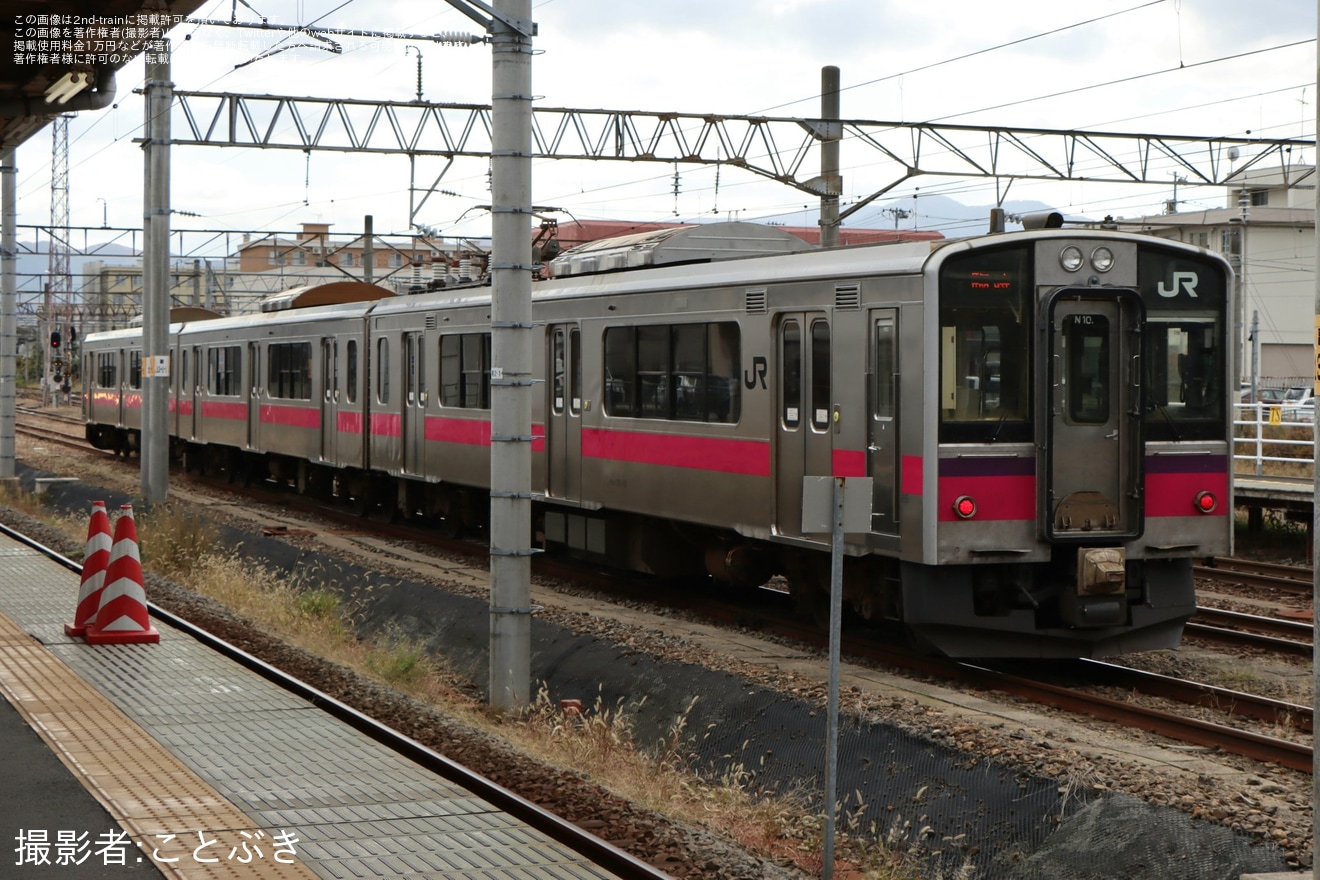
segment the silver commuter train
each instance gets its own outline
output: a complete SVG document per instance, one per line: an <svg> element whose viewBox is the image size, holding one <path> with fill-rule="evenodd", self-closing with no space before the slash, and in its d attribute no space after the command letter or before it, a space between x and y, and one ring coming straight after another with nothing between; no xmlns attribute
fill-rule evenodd
<svg viewBox="0 0 1320 880"><path fill-rule="evenodd" d="M756 586L779 574L806 606L819 611L828 586L828 547L801 529L803 475L871 476L874 484L871 533L848 538L844 597L863 617L896 619L923 644L951 656L1100 656L1176 645L1195 604L1191 559L1232 552L1232 272L1223 258L1203 249L1142 235L1060 229L826 250L780 243L789 253L725 259L710 238L724 237L735 255L743 223L699 228L707 243L671 248L683 263L634 271L570 274L576 269L625 264L688 233L667 230L559 258L569 274L533 286L540 370L533 415L534 532L545 546L660 575L705 571L720 580ZM489 479L490 287L474 287L401 297L349 283L336 286L357 302L291 308L258 315L171 324L171 450L178 461L235 479L273 479L368 510L427 516L449 532L484 527ZM140 330L87 335L81 355L88 442L128 453L137 446L141 407Z"/></svg>

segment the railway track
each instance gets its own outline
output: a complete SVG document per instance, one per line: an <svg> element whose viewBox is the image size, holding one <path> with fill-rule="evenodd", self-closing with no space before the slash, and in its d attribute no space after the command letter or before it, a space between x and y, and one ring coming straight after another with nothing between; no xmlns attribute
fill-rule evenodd
<svg viewBox="0 0 1320 880"><path fill-rule="evenodd" d="M1286 595L1311 597L1313 590L1313 568L1225 557L1213 560L1213 565L1193 565L1193 574L1197 578L1223 584L1246 586L1266 590L1275 590Z"/></svg>
<svg viewBox="0 0 1320 880"><path fill-rule="evenodd" d="M995 668L966 664L899 651L864 637L846 636L844 649L849 656L941 677L949 681L1011 694L1045 705L1142 730L1148 730L1184 742L1217 749L1304 771L1311 770L1311 747L1219 724L1191 719L1175 711L1158 710ZM1095 664L1093 677L1105 685L1209 709L1268 724L1310 730L1312 712L1306 707L1106 664ZM819 629L803 624L787 605L768 596L766 606L750 609L742 602L711 603L703 590L689 593L665 591L659 599L653 583L623 587L624 597L654 603L658 601L715 619L732 621L823 648L825 636ZM1189 626L1189 632L1205 638L1309 655L1309 625L1203 609L1204 617ZM272 484L244 489L261 499L362 528L363 518L349 510L290 493ZM372 531L477 557L485 548L437 536L434 531L411 524L371 521ZM570 577L578 584L609 591L616 596L621 589L615 576L569 566L555 560L537 559L538 572L551 577ZM32 437L92 451L83 440L60 430L25 424L21 430ZM232 492L236 487L221 481L192 477ZM1271 628L1282 635L1266 635L1258 630Z"/></svg>
<svg viewBox="0 0 1320 880"><path fill-rule="evenodd" d="M436 775L452 782L574 851L624 880L666 880L670 875L609 844L570 821L542 808L460 764L269 663L149 601L150 615L195 639L217 653L247 668L278 687L308 701L319 710L356 729L384 746ZM0 532L38 551L75 574L81 574L82 566L31 538L1 523Z"/></svg>

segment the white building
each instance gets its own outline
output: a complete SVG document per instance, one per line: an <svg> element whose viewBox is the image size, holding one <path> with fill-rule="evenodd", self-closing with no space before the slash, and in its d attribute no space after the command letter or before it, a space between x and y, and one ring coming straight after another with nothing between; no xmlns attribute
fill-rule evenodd
<svg viewBox="0 0 1320 880"><path fill-rule="evenodd" d="M1253 341L1248 340L1254 315L1259 317L1259 376L1262 387L1310 384L1314 376L1316 235L1315 230L1315 166L1296 166L1288 169L1252 170L1242 173L1227 194L1224 208L1169 213L1133 221L1119 221L1120 227L1215 249L1227 257L1238 274L1239 313L1235 330L1243 345L1239 372L1245 382L1251 379Z"/></svg>

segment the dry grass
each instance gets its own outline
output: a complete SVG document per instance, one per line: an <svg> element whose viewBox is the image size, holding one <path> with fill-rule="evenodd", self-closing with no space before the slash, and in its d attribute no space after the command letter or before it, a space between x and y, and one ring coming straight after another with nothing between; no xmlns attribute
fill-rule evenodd
<svg viewBox="0 0 1320 880"><path fill-rule="evenodd" d="M753 774L736 768L721 779L708 780L692 772L693 745L685 714L674 719L665 737L652 745L636 741L630 706L605 706L600 699L578 712L565 712L542 691L524 713L514 717L499 716L465 694L464 682L414 640L394 631L367 642L356 637L352 611L333 584L310 583L265 569L232 550L218 550L218 532L199 516L163 506L136 517L144 568L222 603L290 643L359 672L437 707L454 718L497 736L539 760L577 772L589 767L591 779L629 800L674 819L711 828L770 858L790 858L806 871L820 871L823 820L806 806L807 800L792 793L769 794L752 788ZM877 880L906 880L917 876L906 847L891 851L874 828L864 829L844 815L839 822L837 854L853 858L852 869ZM51 517L42 510L39 498L3 495L9 490L0 486L0 501L54 525L78 541L85 539L86 519Z"/></svg>

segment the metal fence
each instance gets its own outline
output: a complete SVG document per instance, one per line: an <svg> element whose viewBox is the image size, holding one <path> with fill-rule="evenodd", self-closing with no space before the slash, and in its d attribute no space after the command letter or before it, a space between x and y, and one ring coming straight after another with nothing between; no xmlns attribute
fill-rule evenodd
<svg viewBox="0 0 1320 880"><path fill-rule="evenodd" d="M1235 443L1234 448L1234 471L1239 474L1309 477L1313 474L1315 438L1312 407L1296 408L1262 402L1254 404L1239 404L1234 406Z"/></svg>

